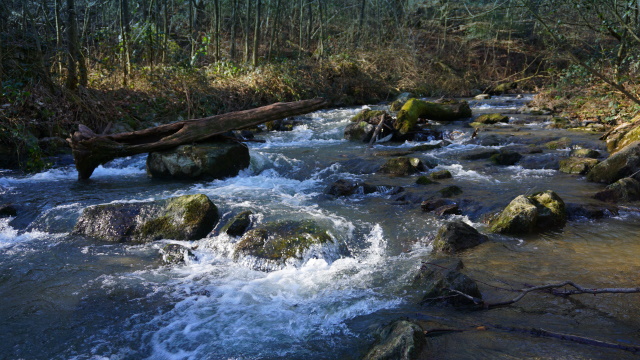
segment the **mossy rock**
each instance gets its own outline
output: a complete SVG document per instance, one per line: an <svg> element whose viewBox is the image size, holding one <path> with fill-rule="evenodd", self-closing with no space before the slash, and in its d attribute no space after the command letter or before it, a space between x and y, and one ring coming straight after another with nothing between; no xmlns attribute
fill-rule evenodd
<svg viewBox="0 0 640 360"><path fill-rule="evenodd" d="M363 122L363 121L368 123L377 125L379 121L379 116L389 116L388 112L381 110L376 110L364 109L351 118L351 122Z"/></svg>
<svg viewBox="0 0 640 360"><path fill-rule="evenodd" d="M526 234L541 231L562 228L566 222L566 214L565 205L562 199L553 191L547 190L547 191L528 196L521 195L512 200L496 219L490 222L490 228L492 232L508 234Z"/></svg>
<svg viewBox="0 0 640 360"><path fill-rule="evenodd" d="M443 225L439 230L432 244L434 251L449 254L457 253L463 250L471 248L480 245L488 240L487 236L479 233L476 229L460 220L456 220Z"/></svg>
<svg viewBox="0 0 640 360"><path fill-rule="evenodd" d="M440 195L445 198L453 197L459 195L463 194L463 190L459 187L455 185L451 185L439 190Z"/></svg>
<svg viewBox="0 0 640 360"><path fill-rule="evenodd" d="M108 204L92 206L84 209L82 214L75 226L73 232L109 241L142 243L162 239L189 240L195 240L203 238L212 230L218 220L218 210L205 194L196 194L149 202Z"/></svg>
<svg viewBox="0 0 640 360"><path fill-rule="evenodd" d="M154 178L186 180L199 179L219 179L236 176L241 170L247 168L250 164L250 157L248 147L238 143L216 142L210 142L190 145L181 145L174 149L149 153L146 164L148 175Z"/></svg>
<svg viewBox="0 0 640 360"><path fill-rule="evenodd" d="M429 174L432 179L437 180L444 179L448 179L453 177L449 170L444 169L446 170L441 170L433 172Z"/></svg>
<svg viewBox="0 0 640 360"><path fill-rule="evenodd" d="M609 185L603 190L595 194L594 197L599 200L609 202L621 202L640 201L640 181L633 178L627 177L628 178L623 178Z"/></svg>
<svg viewBox="0 0 640 360"><path fill-rule="evenodd" d="M621 150L632 143L640 141L640 126L635 126L629 130L624 133L619 139L612 144L610 149L611 155ZM608 143L608 147L610 146Z"/></svg>
<svg viewBox="0 0 640 360"><path fill-rule="evenodd" d="M400 111L402 107L405 103L405 101L401 100L395 100L389 105L390 110L395 112Z"/></svg>
<svg viewBox="0 0 640 360"><path fill-rule="evenodd" d="M227 234L231 236L242 236L251 224L251 216L253 212L249 210L240 213L236 215L231 219L222 227L220 231Z"/></svg>
<svg viewBox="0 0 640 360"><path fill-rule="evenodd" d="M488 125L500 123L508 123L509 121L509 117L505 115L503 115L499 113L493 113L491 114L484 114L477 117L474 121L474 122Z"/></svg>
<svg viewBox="0 0 640 360"><path fill-rule="evenodd" d="M601 155L598 151L590 149L585 149L582 148L578 149L574 149L570 152L572 157L583 158L591 158L596 159Z"/></svg>
<svg viewBox="0 0 640 360"><path fill-rule="evenodd" d="M587 179L590 181L610 184L622 178L627 177L640 170L640 141L630 144L596 165L591 169L587 175Z"/></svg>
<svg viewBox="0 0 640 360"><path fill-rule="evenodd" d="M344 137L346 140L366 142L369 142L375 130L375 126L363 121L359 122L353 122L347 125L344 131Z"/></svg>
<svg viewBox="0 0 640 360"><path fill-rule="evenodd" d="M424 176L419 176L416 180L416 184L421 185L425 185L436 184L438 183L434 181L428 177L423 175Z"/></svg>
<svg viewBox="0 0 640 360"><path fill-rule="evenodd" d="M513 90L517 88L517 83L515 82L505 82L507 83L502 83L495 86L489 91L489 94L494 95L499 95L503 94L508 93L512 90Z"/></svg>
<svg viewBox="0 0 640 360"><path fill-rule="evenodd" d="M570 157L560 161L560 167L559 171L566 173L573 174L583 175L588 173L593 167L599 163L598 159L579 157Z"/></svg>
<svg viewBox="0 0 640 360"><path fill-rule="evenodd" d="M365 360L407 360L416 359L420 354L427 341L424 332L420 326L413 322L405 320L398 320L383 328L380 332L379 339L362 359Z"/></svg>
<svg viewBox="0 0 640 360"><path fill-rule="evenodd" d="M425 118L438 121L451 121L471 117L471 110L467 102L463 101L447 104L435 103L412 98L407 101L398 113L394 127L401 135L405 135L410 132L416 129L419 118Z"/></svg>
<svg viewBox="0 0 640 360"><path fill-rule="evenodd" d="M560 138L560 139L548 142L543 145L548 149L553 150L563 149L566 148L570 146L572 142L570 138L566 137L565 137Z"/></svg>
<svg viewBox="0 0 640 360"><path fill-rule="evenodd" d="M499 153L497 149L488 149L478 149L467 152L460 156L460 159L465 160L472 160L487 159L492 158L490 157Z"/></svg>
<svg viewBox="0 0 640 360"><path fill-rule="evenodd" d="M313 246L333 242L332 238L326 230L321 227L313 220L305 220L299 221L286 220L267 223L246 232L239 242L235 245L235 251L236 257L243 255L247 255L282 263L291 258L300 259L305 251Z"/></svg>
<svg viewBox="0 0 640 360"><path fill-rule="evenodd" d="M395 176L406 176L411 175L417 173L426 169L426 168L420 159L416 158L404 157L399 157L397 158L388 159L386 163L379 169L379 172L390 175Z"/></svg>
<svg viewBox="0 0 640 360"><path fill-rule="evenodd" d="M434 144L424 144L415 146L410 148L411 151L416 152L423 151L421 152L428 151L438 149L443 147L443 143L441 141L440 143Z"/></svg>
<svg viewBox="0 0 640 360"><path fill-rule="evenodd" d="M510 151L502 151L498 153L491 156L489 160L496 165L510 166L515 164L522 159L522 155L516 152Z"/></svg>

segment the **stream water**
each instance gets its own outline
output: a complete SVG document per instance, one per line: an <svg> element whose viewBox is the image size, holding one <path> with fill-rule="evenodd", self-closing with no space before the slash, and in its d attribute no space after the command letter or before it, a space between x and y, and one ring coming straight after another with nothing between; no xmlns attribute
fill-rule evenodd
<svg viewBox="0 0 640 360"><path fill-rule="evenodd" d="M97 169L89 182L78 182L74 166L64 162L44 172L29 176L0 170L0 203L16 203L19 216L0 220L0 359L359 359L375 340L376 328L398 318L413 318L425 326L473 329L479 326L537 328L589 337L615 343L640 345L640 295L583 295L565 299L537 293L512 306L488 311L457 311L450 308L417 306L422 293L410 285L422 262L430 258L429 240L448 219L421 212L420 201L447 185L457 185L465 191L459 196L464 220L484 232L483 214L499 210L517 195L552 189L568 203L590 204L589 196L604 186L586 182L584 178L533 165L495 166L485 160L461 161L460 154L482 148L525 147L568 135L573 145L603 150L597 134L545 128L546 118L514 114L526 100L506 96L473 103L474 113L493 112L513 113L511 123L480 135L495 138L495 143L478 146L464 120L440 126L453 144L440 149L411 154L449 170L454 177L429 186L415 185L415 177L389 177L375 172L386 158L379 152L405 150L425 142L382 143L369 150L365 144L342 140L344 127L361 108L343 108L309 113L293 131L259 134L266 143L249 143L252 165L234 178L199 182L157 182L146 177L144 156L119 159ZM253 223L284 219L313 219L328 229L337 243L347 250L319 258L312 256L270 272L254 271L250 259L232 260L232 239L225 235L211 236L193 243L167 240L141 245L106 243L70 233L83 208L96 204L149 200L204 192L218 207L224 221L242 210L253 210ZM640 228L637 212L629 210L598 220L573 218L562 231L521 237L491 235L492 241L461 255L467 274L478 281L486 299L511 299L515 294L498 289L568 280L593 288L638 286L640 270ZM433 337L427 354L439 359L561 359L634 358L631 353L492 328ZM381 186L378 193L337 198L323 194L325 187L339 179L355 179ZM158 250L167 243L197 244L196 257L181 265L163 265ZM567 156L569 148L536 153L537 161ZM400 195L384 191L393 185L406 188Z"/></svg>

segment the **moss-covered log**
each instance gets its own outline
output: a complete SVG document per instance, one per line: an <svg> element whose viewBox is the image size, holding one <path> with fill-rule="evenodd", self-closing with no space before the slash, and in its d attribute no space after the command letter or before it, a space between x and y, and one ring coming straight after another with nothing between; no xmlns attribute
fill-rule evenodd
<svg viewBox="0 0 640 360"><path fill-rule="evenodd" d="M285 103L277 103L253 109L228 113L205 118L188 120L172 123L138 131L108 135L98 135L86 126L80 125L79 130L73 133L67 140L71 146L79 179L88 179L96 167L116 158L129 156L154 151L167 150L183 144L198 142L229 131L251 127L267 122L304 114L320 109L326 106L325 100L321 98Z"/></svg>

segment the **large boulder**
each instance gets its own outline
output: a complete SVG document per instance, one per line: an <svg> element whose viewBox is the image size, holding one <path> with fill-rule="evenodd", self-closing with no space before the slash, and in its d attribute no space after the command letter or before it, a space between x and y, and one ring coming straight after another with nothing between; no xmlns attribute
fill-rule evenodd
<svg viewBox="0 0 640 360"><path fill-rule="evenodd" d="M369 142L372 137L375 130L375 126L364 121L359 122L353 122L347 125L344 131L344 138L347 140L365 142Z"/></svg>
<svg viewBox="0 0 640 360"><path fill-rule="evenodd" d="M212 142L189 145L181 145L174 149L149 153L147 160L147 173L153 178L178 179L220 179L235 176L243 169L249 166L250 162L249 150L245 145L233 142Z"/></svg>
<svg viewBox="0 0 640 360"><path fill-rule="evenodd" d="M493 155L489 158L491 162L497 165L510 166L515 164L522 159L522 155L516 151L503 150L498 153Z"/></svg>
<svg viewBox="0 0 640 360"><path fill-rule="evenodd" d="M619 180L608 186L603 190L595 194L594 197L599 200L609 202L623 202L636 201L640 200L640 181L633 178L627 177Z"/></svg>
<svg viewBox="0 0 640 360"><path fill-rule="evenodd" d="M470 107L466 101L450 101L442 103L430 102L412 98L407 101L398 113L396 122L394 126L399 133L403 135L415 130L418 122L418 118L425 118L438 121L451 121L463 118L467 118L472 116Z"/></svg>
<svg viewBox="0 0 640 360"><path fill-rule="evenodd" d="M628 145L611 156L593 167L587 175L587 179L590 181L610 184L622 178L630 176L640 170L640 141L636 141Z"/></svg>
<svg viewBox="0 0 640 360"><path fill-rule="evenodd" d="M410 360L417 359L426 343L426 337L422 328L417 324L413 322L405 320L398 320L383 328L380 332L379 339L376 343L363 358L363 360Z"/></svg>
<svg viewBox="0 0 640 360"><path fill-rule="evenodd" d="M195 194L148 202L118 203L91 206L84 209L74 228L74 233L93 237L108 241L141 243L164 239L187 240L195 240L203 238L212 230L218 220L218 209L205 194Z"/></svg>
<svg viewBox="0 0 640 360"><path fill-rule="evenodd" d="M261 225L246 232L235 247L235 254L236 258L240 256L252 256L261 259L270 260L280 264L284 263L289 259L301 259L304 252L314 246L334 242L329 233L312 220L292 221L294 220L282 220L284 221L271 222Z"/></svg>
<svg viewBox="0 0 640 360"><path fill-rule="evenodd" d="M482 299L482 295L475 281L460 272L464 266L461 260L448 258L441 258L439 259L431 259L423 264L420 269L413 282L413 286L419 288L425 292L419 304L426 305L446 304L458 307L465 307L478 305L474 301L456 292L457 291L478 299Z"/></svg>
<svg viewBox="0 0 640 360"><path fill-rule="evenodd" d="M487 236L480 233L473 227L460 220L456 220L443 225L439 230L432 244L434 251L448 254L457 253L463 250L477 246L488 240Z"/></svg>
<svg viewBox="0 0 640 360"><path fill-rule="evenodd" d="M560 161L560 166L559 170L565 173L583 175L588 173L599 162L597 159L584 157L572 157L567 158Z"/></svg>
<svg viewBox="0 0 640 360"><path fill-rule="evenodd" d="M490 224L491 232L510 234L524 234L547 230L562 228L566 222L566 216L565 205L562 199L553 191L548 190L527 197L523 195L521 195L512 200L509 204Z"/></svg>

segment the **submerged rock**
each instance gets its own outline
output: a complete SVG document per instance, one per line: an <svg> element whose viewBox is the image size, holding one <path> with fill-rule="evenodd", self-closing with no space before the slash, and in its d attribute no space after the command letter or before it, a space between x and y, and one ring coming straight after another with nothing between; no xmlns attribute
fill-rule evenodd
<svg viewBox="0 0 640 360"><path fill-rule="evenodd" d="M470 160L489 159L490 157L499 153L499 151L495 149L478 149L467 152L460 156L460 159L465 160Z"/></svg>
<svg viewBox="0 0 640 360"><path fill-rule="evenodd" d="M458 307L464 307L477 305L474 301L454 291L458 291L478 299L482 299L482 295L475 281L460 272L464 265L460 259L443 258L439 259L431 259L423 264L414 280L413 285L424 290L424 295L419 304L426 305L446 304Z"/></svg>
<svg viewBox="0 0 640 360"><path fill-rule="evenodd" d="M376 343L363 358L363 360L410 360L417 359L423 348L426 343L426 337L423 330L418 324L405 320L398 320L383 328L380 332L380 338Z"/></svg>
<svg viewBox="0 0 640 360"><path fill-rule="evenodd" d="M185 246L177 244L168 244L160 250L163 261L167 264L180 264L184 263L189 259L194 259L195 257L191 249Z"/></svg>
<svg viewBox="0 0 640 360"><path fill-rule="evenodd" d="M637 141L630 144L609 157L592 168L587 175L587 179L590 181L610 184L622 178L630 176L640 170L640 141Z"/></svg>
<svg viewBox="0 0 640 360"><path fill-rule="evenodd" d="M306 220L298 221L287 220L267 223L246 232L239 242L235 246L235 256L247 255L262 259L270 260L282 264L289 259L300 259L305 251L314 246L333 242L332 238L326 230L322 228L313 220Z"/></svg>
<svg viewBox="0 0 640 360"><path fill-rule="evenodd" d="M227 234L231 236L242 236L251 224L251 219L252 211L248 210L240 213L236 215L231 219L222 227L220 231Z"/></svg>
<svg viewBox="0 0 640 360"><path fill-rule="evenodd" d="M117 203L91 206L84 209L72 232L108 241L140 243L163 239L188 240L195 240L203 238L212 230L218 220L218 209L205 194L195 194L148 202L126 203Z"/></svg>
<svg viewBox="0 0 640 360"><path fill-rule="evenodd" d="M424 185L437 184L437 182L433 181L433 180L426 176L422 175L423 176L419 176L416 180L416 184L420 185Z"/></svg>
<svg viewBox="0 0 640 360"><path fill-rule="evenodd" d="M433 172L429 174L431 178L435 180L448 179L453 177L449 170L444 169L446 170L441 170Z"/></svg>
<svg viewBox="0 0 640 360"><path fill-rule="evenodd" d="M436 149L443 148L441 147L445 146L444 141L434 144L424 144L415 146L410 148L409 150L414 152L421 151L430 151Z"/></svg>
<svg viewBox="0 0 640 360"><path fill-rule="evenodd" d="M511 234L524 234L547 230L562 228L566 222L566 214L564 202L555 192L548 190L547 191L528 196L521 195L512 200L509 204L490 224L492 232Z"/></svg>
<svg viewBox="0 0 640 360"><path fill-rule="evenodd" d="M453 197L459 195L463 193L463 190L459 187L455 185L451 185L439 190L438 191L442 197L449 198L449 197Z"/></svg>
<svg viewBox="0 0 640 360"><path fill-rule="evenodd" d="M640 201L640 181L633 178L627 177L628 178L623 178L609 185L603 190L595 194L594 197L599 200L607 202L619 202Z"/></svg>
<svg viewBox="0 0 640 360"><path fill-rule="evenodd" d="M373 185L362 182L350 181L351 180L340 179L326 187L324 193L335 196L348 196L356 194L370 194L378 192L388 194L397 194L405 190L404 188L397 186Z"/></svg>
<svg viewBox="0 0 640 360"><path fill-rule="evenodd" d="M236 143L212 142L189 145L182 145L172 150L162 151L149 153L147 160L147 173L153 178L178 179L198 179L202 178L219 179L235 176L243 169L250 165L250 157L248 149L245 145Z"/></svg>
<svg viewBox="0 0 640 360"><path fill-rule="evenodd" d="M599 206L588 204L580 204L570 203L566 205L567 220L589 219L591 220L596 219L601 219L607 217L618 215L618 209L612 206Z"/></svg>
<svg viewBox="0 0 640 360"><path fill-rule="evenodd" d="M459 252L479 245L488 240L487 236L479 233L476 229L460 220L456 220L443 225L438 231L436 237L432 243L433 248L435 252L440 252L450 254Z"/></svg>
<svg viewBox="0 0 640 360"><path fill-rule="evenodd" d="M569 157L569 158L561 160L559 164L560 166L559 170L565 173L583 175L588 173L599 162L597 159L582 157Z"/></svg>
<svg viewBox="0 0 640 360"><path fill-rule="evenodd" d="M379 172L390 175L395 176L406 176L410 175L426 170L426 167L420 159L417 158L401 157L389 159L379 170Z"/></svg>
<svg viewBox="0 0 640 360"><path fill-rule="evenodd" d="M491 162L497 165L510 166L516 164L522 157L522 155L516 152L512 151L505 150L493 155L489 158Z"/></svg>
<svg viewBox="0 0 640 360"><path fill-rule="evenodd" d="M403 135L415 130L419 118L425 118L438 121L451 121L463 118L471 117L471 109L466 101L452 101L445 103L440 103L430 102L412 98L407 101L398 113L396 122L394 127L399 133Z"/></svg>
<svg viewBox="0 0 640 360"><path fill-rule="evenodd" d="M17 216L17 210L13 204L4 204L0 205L0 218Z"/></svg>

